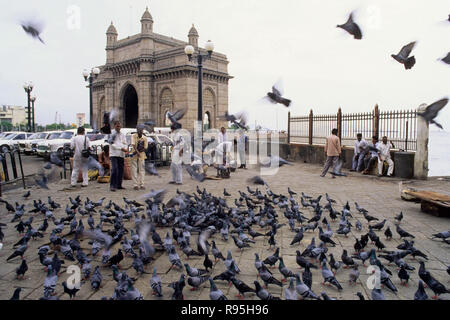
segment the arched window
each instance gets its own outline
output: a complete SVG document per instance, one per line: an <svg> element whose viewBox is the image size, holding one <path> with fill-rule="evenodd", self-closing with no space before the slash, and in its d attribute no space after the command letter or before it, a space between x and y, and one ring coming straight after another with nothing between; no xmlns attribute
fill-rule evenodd
<svg viewBox="0 0 450 320"><path fill-rule="evenodd" d="M164 118L162 121L164 124L164 126L170 126L171 124L167 117L167 111L171 111L173 112L174 101L174 97L172 92L170 88L166 88L161 91L159 105L160 105L161 115L164 111Z"/></svg>
<svg viewBox="0 0 450 320"><path fill-rule="evenodd" d="M207 113L208 119L208 128L210 128L214 127L215 123L214 124L214 119L217 115L216 114L215 106L216 108L215 96L214 92L209 88L208 88L204 90L203 95L203 108L206 113L205 112L204 120L206 121L206 115ZM206 122L205 123L204 121L204 126L206 126Z"/></svg>
<svg viewBox="0 0 450 320"><path fill-rule="evenodd" d="M204 122L203 120L204 129L205 131L210 129L211 127L210 118L210 114L211 113L207 112L204 115Z"/></svg>
<svg viewBox="0 0 450 320"><path fill-rule="evenodd" d="M171 126L171 122L169 118L168 119L168 115L169 111L166 111L165 113L165 117L164 126L169 127Z"/></svg>

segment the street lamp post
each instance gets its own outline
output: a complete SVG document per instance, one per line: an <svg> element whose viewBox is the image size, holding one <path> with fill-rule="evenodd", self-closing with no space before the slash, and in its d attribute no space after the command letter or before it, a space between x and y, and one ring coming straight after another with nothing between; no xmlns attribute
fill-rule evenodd
<svg viewBox="0 0 450 320"><path fill-rule="evenodd" d="M205 46L208 53L206 54L202 54L199 47L196 56L197 60L198 76L198 112L196 136L197 136L197 149L199 146L201 155L203 154L202 150L203 134L203 106L202 102L203 98L203 90L202 86L203 76L203 61L211 58L214 49L214 45L209 39ZM191 45L187 45L185 48L185 52L188 57L189 61L192 61L195 52L195 48Z"/></svg>
<svg viewBox="0 0 450 320"><path fill-rule="evenodd" d="M100 68L92 68L91 72L85 69L83 72L83 76L85 80L89 82L90 100L89 118L89 122L91 127L94 127L93 122L94 122L93 117L93 81L96 79L100 72Z"/></svg>
<svg viewBox="0 0 450 320"><path fill-rule="evenodd" d="M34 96L30 98L32 105L32 131L35 132L36 132L35 127L35 106L36 96Z"/></svg>
<svg viewBox="0 0 450 320"><path fill-rule="evenodd" d="M34 86L32 82L31 81L29 82L24 84L23 87L26 93L27 93L27 97L28 115L28 120L27 131L30 132L31 132L32 127L31 124L31 105L30 107L31 98L30 96Z"/></svg>

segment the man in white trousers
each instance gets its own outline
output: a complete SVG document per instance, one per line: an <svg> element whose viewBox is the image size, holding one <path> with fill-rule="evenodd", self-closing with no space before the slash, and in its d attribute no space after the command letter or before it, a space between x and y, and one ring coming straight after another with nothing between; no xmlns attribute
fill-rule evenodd
<svg viewBox="0 0 450 320"><path fill-rule="evenodd" d="M388 172L388 177L392 177L394 169L394 163L391 158L390 154L391 148L395 148L391 140L389 144L388 141L387 136L383 137L382 142L377 145L378 150L379 148L378 157L378 177L381 177L383 173L383 169L384 161L388 162L389 167Z"/></svg>
<svg viewBox="0 0 450 320"><path fill-rule="evenodd" d="M171 184L182 185L182 164L183 150L185 142L181 135L175 133L176 129L182 129L175 126L170 127L173 135L174 145L172 153L171 165L170 169L172 176L172 181L168 183Z"/></svg>
<svg viewBox="0 0 450 320"><path fill-rule="evenodd" d="M83 179L82 187L88 187L88 169L87 164L89 159L82 156L82 150L86 149L90 149L90 141L85 134L85 129L81 127L77 129L77 135L71 141L71 147L74 151L73 162L73 168L71 178L71 186L76 187L79 174L80 169L81 170Z"/></svg>
<svg viewBox="0 0 450 320"><path fill-rule="evenodd" d="M144 190L145 171L145 167L146 153L148 146L148 142L147 138L143 133L144 128L141 124L137 128L137 133L133 134L132 137L133 156L131 159L131 165L132 177L134 185L134 190Z"/></svg>

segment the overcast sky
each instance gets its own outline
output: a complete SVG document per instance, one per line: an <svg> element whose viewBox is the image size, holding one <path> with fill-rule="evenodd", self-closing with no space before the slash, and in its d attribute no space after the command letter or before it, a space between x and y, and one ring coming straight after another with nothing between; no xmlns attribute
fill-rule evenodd
<svg viewBox="0 0 450 320"><path fill-rule="evenodd" d="M22 86L25 81L32 80L35 84L37 123L52 123L58 111L63 122L75 122L75 112L89 112L89 97L82 74L82 69L105 64L106 29L113 20L120 39L140 32L140 19L147 5L154 19L154 32L187 41L187 34L193 22L199 33L201 46L210 38L215 44L217 52L226 54L230 62L228 72L236 78L229 82L229 104L231 113L245 109L249 111L252 125L256 122L265 127L287 129L287 108L266 104L260 100L276 81L282 78L285 96L293 100L292 115L306 115L312 107L316 114L337 112L338 106L345 112L370 111L376 103L384 110L417 108L421 103L431 103L450 94L450 66L438 61L450 51L450 22L445 21L450 11L449 0L417 1L291 0L270 1L266 0L94 0L24 1L2 2L0 13L0 29L2 33L0 56L0 105L26 105L26 96ZM419 41L413 53L417 60L416 67L407 71L389 56L411 41ZM44 45L26 35L19 25L20 19L32 17L45 21ZM362 29L363 40L356 40L335 25L346 22L350 11L355 11L355 19ZM439 119L448 132L450 127L450 106L439 115ZM79 8L79 29L76 23Z"/></svg>

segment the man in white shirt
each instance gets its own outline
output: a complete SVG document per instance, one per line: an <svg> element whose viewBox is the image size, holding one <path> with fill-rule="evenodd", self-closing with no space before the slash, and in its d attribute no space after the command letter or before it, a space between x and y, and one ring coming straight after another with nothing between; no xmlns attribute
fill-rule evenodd
<svg viewBox="0 0 450 320"><path fill-rule="evenodd" d="M221 131L218 136L218 145L220 145L220 144L228 141L227 138L226 130L223 126L221 129Z"/></svg>
<svg viewBox="0 0 450 320"><path fill-rule="evenodd" d="M356 171L360 172L363 170L364 160L366 153L366 149L368 145L367 141L363 139L362 138L362 134L358 132L357 137L357 141L355 141L354 154L353 160L352 163L352 170L350 171Z"/></svg>
<svg viewBox="0 0 450 320"><path fill-rule="evenodd" d="M80 169L82 172L83 181L82 183L82 187L88 187L88 169L87 165L88 159L82 156L82 150L86 149L90 149L90 141L85 135L85 129L81 127L77 129L77 135L71 141L71 147L74 151L73 162L73 168L71 178L71 186L76 187Z"/></svg>
<svg viewBox="0 0 450 320"><path fill-rule="evenodd" d="M122 187L123 176L124 170L124 161L125 155L128 151L128 146L125 135L120 132L121 128L121 124L120 121L114 121L114 130L109 141L111 146L110 149L111 171L110 185L110 189L113 193L118 189L126 189Z"/></svg>
<svg viewBox="0 0 450 320"><path fill-rule="evenodd" d="M377 145L378 151L379 149L378 156L378 169L379 173L378 176L381 177L383 173L383 169L384 161L388 162L389 167L388 172L388 177L392 177L392 176L394 169L394 163L391 158L390 152L391 148L395 148L391 140L389 144L388 145L388 140L386 136L382 138L382 142Z"/></svg>
<svg viewBox="0 0 450 320"><path fill-rule="evenodd" d="M183 150L185 142L181 134L176 134L175 132L178 128L174 126L171 127L173 136L174 146L172 152L171 164L170 169L172 176L172 181L168 183L170 184L182 185L182 164Z"/></svg>

